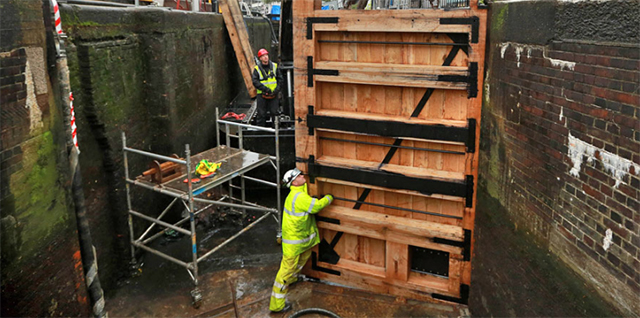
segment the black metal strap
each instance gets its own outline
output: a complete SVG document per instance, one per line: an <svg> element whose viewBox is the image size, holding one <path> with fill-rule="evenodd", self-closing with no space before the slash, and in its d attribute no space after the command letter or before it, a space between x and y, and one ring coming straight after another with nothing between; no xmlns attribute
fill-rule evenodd
<svg viewBox="0 0 640 318"><path fill-rule="evenodd" d="M476 128L477 122L475 118L472 118L468 119L468 136L466 144L466 151L470 153L474 153L475 152L476 138Z"/></svg>
<svg viewBox="0 0 640 318"><path fill-rule="evenodd" d="M467 175L466 178L466 188L467 186L466 193L466 199L465 206L468 207L473 207L473 203L474 185L474 179L473 175Z"/></svg>
<svg viewBox="0 0 640 318"><path fill-rule="evenodd" d="M316 271L324 272L330 274L339 276L342 274L338 271L318 266L317 261L318 263L318 257L316 253L317 252L312 252L311 258L312 262L312 269Z"/></svg>
<svg viewBox="0 0 640 318"><path fill-rule="evenodd" d="M468 93L468 98L476 98L478 95L478 63L476 62L470 62L469 65L469 72Z"/></svg>
<svg viewBox="0 0 640 318"><path fill-rule="evenodd" d="M460 47L467 56L469 56L469 39L468 35L464 34L454 33L447 33L447 36L455 43L460 46Z"/></svg>
<svg viewBox="0 0 640 318"><path fill-rule="evenodd" d="M469 285L464 284L460 284L460 298L444 295L433 293L432 296L433 298L452 302L468 305L469 293Z"/></svg>
<svg viewBox="0 0 640 318"><path fill-rule="evenodd" d="M307 20L307 31L306 38L309 40L313 39L313 24L316 23L326 23L324 24L338 23L339 19L338 17L309 17L305 20Z"/></svg>
<svg viewBox="0 0 640 318"><path fill-rule="evenodd" d="M468 194L468 187L466 182L458 182L437 180L411 177L399 174L376 170L354 169L321 165L309 160L308 167L309 176L313 178L322 177L387 188L417 191L426 194L440 194L466 198ZM473 176L467 176L467 181Z"/></svg>
<svg viewBox="0 0 640 318"><path fill-rule="evenodd" d="M392 121L358 119L307 114L307 126L310 128L320 128L352 132L389 137L421 138L419 139L459 142L467 142L467 138L469 137L468 128L439 125L430 125L414 124Z"/></svg>
<svg viewBox="0 0 640 318"><path fill-rule="evenodd" d="M340 257L334 249L334 246L333 246L324 239L322 239L318 247L319 253L318 257L320 261L334 265L337 264L340 259Z"/></svg>
<svg viewBox="0 0 640 318"><path fill-rule="evenodd" d="M315 114L314 107L313 105L308 105L308 114L307 116L308 118L309 114L313 115ZM314 134L314 128L308 126L308 134L311 136L315 135Z"/></svg>
<svg viewBox="0 0 640 318"><path fill-rule="evenodd" d="M329 223L340 225L341 223L339 219L330 218L326 217L323 217L319 215L315 215L315 217L316 221L320 222L324 222Z"/></svg>
<svg viewBox="0 0 640 318"><path fill-rule="evenodd" d="M470 17L468 18L440 18L440 24L449 24L447 25L456 24L462 24L471 25L471 43L478 43L479 39L479 17Z"/></svg>
<svg viewBox="0 0 640 318"><path fill-rule="evenodd" d="M463 249L463 253L462 253L464 261L470 261L471 255L471 231L467 229L464 229L464 239L462 242L446 239L435 237L433 238L433 242L435 243L448 245L457 247L461 247Z"/></svg>
<svg viewBox="0 0 640 318"><path fill-rule="evenodd" d="M334 70L314 69L313 66L313 57L308 55L307 60L307 65L308 83L308 87L313 87L313 76L316 75L323 75L336 76L340 75L338 70Z"/></svg>
<svg viewBox="0 0 640 318"><path fill-rule="evenodd" d="M477 97L478 91L477 87L478 79L478 66L477 62L469 62L468 75L437 75L437 81L451 82L458 83L466 83L467 85L468 98L473 98Z"/></svg>

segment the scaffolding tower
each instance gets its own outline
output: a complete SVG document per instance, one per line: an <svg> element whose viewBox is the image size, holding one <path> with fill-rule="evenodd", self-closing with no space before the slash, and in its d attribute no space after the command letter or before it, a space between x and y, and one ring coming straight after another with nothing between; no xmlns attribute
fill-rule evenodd
<svg viewBox="0 0 640 318"><path fill-rule="evenodd" d="M272 215L278 223L276 241L281 244L281 221L282 217L279 130L279 119L275 118L274 129L218 119L220 118L216 109L216 147L191 156L189 144L185 144L185 160L127 147L125 132L122 137L128 211L128 221L130 236L132 264L136 264L136 248L152 253L186 268L195 286L191 293L193 307L199 308L202 300L202 294L198 287L198 264L247 231ZM220 206L238 210L243 215L248 210L263 212L263 215L226 240L199 257L197 243L195 217L212 206ZM158 160L163 160L184 166L183 174L166 182L155 183L145 178L130 179L128 164L128 153L145 156ZM166 229L171 229L191 237L191 250L192 258L190 262L181 260L149 246L149 243L163 235ZM164 210L156 217L134 210L130 194L132 185L157 192L174 198ZM272 133L275 139L275 156L248 151L243 148L243 133L245 129L257 130ZM269 208L245 201L245 180L263 184L276 188L277 196L277 209ZM197 184L192 183L192 175L195 171L195 165L203 159L222 163L214 176L203 180ZM276 174L276 183L244 175L248 172L265 164L272 164ZM161 220L179 200L190 215L172 224ZM228 184L228 194L217 200L211 200L197 197L203 192ZM152 222L142 234L136 238L133 223L133 216ZM226 136L226 145L220 145L220 125L224 125ZM148 237L156 225L166 228ZM231 138L238 139L238 148L231 148ZM195 201L209 205L199 209L194 208ZM233 197L234 189L240 190L240 198ZM236 178L240 178L240 186L236 186L232 182ZM184 223L189 223L188 229L183 228Z"/></svg>

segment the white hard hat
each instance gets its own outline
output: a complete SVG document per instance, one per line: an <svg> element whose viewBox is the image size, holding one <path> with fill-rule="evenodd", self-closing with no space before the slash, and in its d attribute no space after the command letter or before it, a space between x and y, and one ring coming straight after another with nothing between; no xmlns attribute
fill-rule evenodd
<svg viewBox="0 0 640 318"><path fill-rule="evenodd" d="M284 176L282 182L287 186L285 187L290 187L292 182L303 172L296 168L295 168L286 172Z"/></svg>

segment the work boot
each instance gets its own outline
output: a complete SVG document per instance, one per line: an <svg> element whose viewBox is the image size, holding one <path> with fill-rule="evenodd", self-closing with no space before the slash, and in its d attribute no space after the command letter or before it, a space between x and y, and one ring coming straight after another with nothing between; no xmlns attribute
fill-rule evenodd
<svg viewBox="0 0 640 318"><path fill-rule="evenodd" d="M290 303L287 301L285 301L285 305L282 310L278 311L270 311L273 313L284 313L289 311L292 307L291 303Z"/></svg>
<svg viewBox="0 0 640 318"><path fill-rule="evenodd" d="M298 274L290 279L289 286L291 286L299 282L301 282L305 281L306 277L306 276L302 274Z"/></svg>

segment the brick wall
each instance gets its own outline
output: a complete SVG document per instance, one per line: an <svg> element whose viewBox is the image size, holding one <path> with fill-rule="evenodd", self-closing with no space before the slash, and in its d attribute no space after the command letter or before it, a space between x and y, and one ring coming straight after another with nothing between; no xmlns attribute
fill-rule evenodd
<svg viewBox="0 0 640 318"><path fill-rule="evenodd" d="M640 314L637 296L640 292L640 80L640 47L633 38L620 38L615 42L606 42L598 38L596 33L564 38L562 34L577 34L556 27L571 25L566 19L566 12L583 10L583 14L571 14L576 19L593 19L585 11L598 15L607 14L606 7L612 4L603 3L599 11L589 4L589 11L578 5L555 5L550 9L556 17L541 25L536 23L536 18L521 14L523 8L513 4L498 4L493 7L491 50L485 93L486 98L483 114L481 189L499 200L510 212L514 222L525 229L600 290L603 296L627 314ZM503 29L517 23L524 29L533 25L548 29L549 38L532 43L495 29L498 22ZM640 29L637 14L631 28ZM522 6L550 7L538 3ZM638 12L637 8L628 7L631 12ZM632 2L621 2L623 8Z"/></svg>
<svg viewBox="0 0 640 318"><path fill-rule="evenodd" d="M65 131L63 121L63 110L53 102L57 98L46 62L49 52L46 42L45 24L43 18L43 0L0 0L2 15L0 20L0 129L0 230L2 279L0 309L2 316L88 316L89 311L77 236L75 215L68 189L70 177L65 146Z"/></svg>

